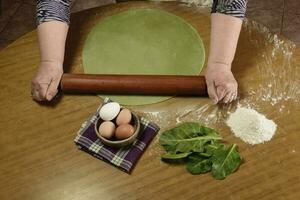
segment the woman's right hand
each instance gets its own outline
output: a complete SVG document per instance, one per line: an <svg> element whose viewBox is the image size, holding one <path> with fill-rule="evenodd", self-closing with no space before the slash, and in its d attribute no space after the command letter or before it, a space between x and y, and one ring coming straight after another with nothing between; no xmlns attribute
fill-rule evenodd
<svg viewBox="0 0 300 200"><path fill-rule="evenodd" d="M63 64L59 62L51 61L44 61L40 63L40 64L36 74L35 75L32 79L31 88L31 93L34 100L39 101L51 101L58 91L58 87L63 73Z"/></svg>
<svg viewBox="0 0 300 200"><path fill-rule="evenodd" d="M37 101L49 101L53 99L58 92L58 88L63 72L63 67L65 44L66 38L68 30L68 25L63 22L53 20L39 24L37 29L40 53L40 63L36 74L32 79L32 89L31 91L33 99Z"/></svg>

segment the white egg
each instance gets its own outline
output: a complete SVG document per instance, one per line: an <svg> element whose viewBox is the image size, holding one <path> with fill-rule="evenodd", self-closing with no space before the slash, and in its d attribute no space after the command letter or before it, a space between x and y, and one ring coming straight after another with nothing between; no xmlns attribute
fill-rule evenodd
<svg viewBox="0 0 300 200"><path fill-rule="evenodd" d="M118 103L114 102L109 102L111 103L108 103L103 106L102 107L99 112L100 117L105 121L113 120L118 114L120 111L120 105Z"/></svg>

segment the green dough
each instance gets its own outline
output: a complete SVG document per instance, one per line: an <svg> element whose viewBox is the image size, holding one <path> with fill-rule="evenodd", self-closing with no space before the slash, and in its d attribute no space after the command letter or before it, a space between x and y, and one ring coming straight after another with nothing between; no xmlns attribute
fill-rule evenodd
<svg viewBox="0 0 300 200"><path fill-rule="evenodd" d="M199 75L202 69L205 59L205 53L203 43L196 30L189 24L182 19L170 13L157 9L132 9L112 16L107 17L94 26L89 34L85 42L82 55L83 61L84 72L90 74L142 74L165 75ZM172 98L169 96L143 96L109 95L110 98L124 105L142 105L160 102Z"/></svg>

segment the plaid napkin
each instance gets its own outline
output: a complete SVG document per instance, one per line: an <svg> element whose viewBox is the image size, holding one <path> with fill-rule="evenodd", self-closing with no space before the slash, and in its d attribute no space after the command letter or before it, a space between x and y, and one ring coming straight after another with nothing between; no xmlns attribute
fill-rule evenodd
<svg viewBox="0 0 300 200"><path fill-rule="evenodd" d="M120 148L110 147L103 144L98 137L94 129L94 125L99 117L99 111L102 106L108 102L112 102L109 98L105 98L104 102L97 110L87 121L83 123L79 131L77 136L74 141L78 148L88 153L97 158L105 161L111 164L128 173L130 173L136 163L148 145L156 135L160 128L154 123L150 122L143 118L140 118L141 127L140 128L140 132L138 137L133 144L125 147Z"/></svg>

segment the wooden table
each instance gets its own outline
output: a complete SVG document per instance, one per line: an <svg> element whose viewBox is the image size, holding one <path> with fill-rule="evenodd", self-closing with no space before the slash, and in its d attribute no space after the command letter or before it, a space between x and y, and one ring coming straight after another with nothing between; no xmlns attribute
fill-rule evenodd
<svg viewBox="0 0 300 200"><path fill-rule="evenodd" d="M268 29L250 21L246 21L243 27L235 60L233 66L233 70L238 81L241 97L238 103L244 106L249 105L276 122L278 127L275 137L269 142L255 146L247 145L232 134L224 122L229 113L236 108L237 104L213 106L208 98L174 98L168 101L148 106L135 106L129 107L159 124L163 130L169 128L182 121L198 121L217 129L228 143L237 143L244 160L239 170L222 181L214 180L210 174L192 176L188 174L183 165L173 166L160 162L161 150L156 137L140 160L131 175L125 173L77 149L73 142L80 125L102 102L97 96L64 95L56 104L40 105L32 100L30 94L30 82L39 61L36 31L26 34L0 52L0 124L1 128L0 141L0 199L31 199L63 200L90 199L210 199L300 199L300 113L299 109L300 51L293 43L269 33ZM81 12L73 16L68 39L65 71L74 73L82 71L81 60L81 53L84 40L89 31L97 21L107 16L135 7L146 7L163 9L182 17L196 28L203 40L208 53L210 24L208 11L176 3L159 3L131 2L103 7Z"/></svg>

